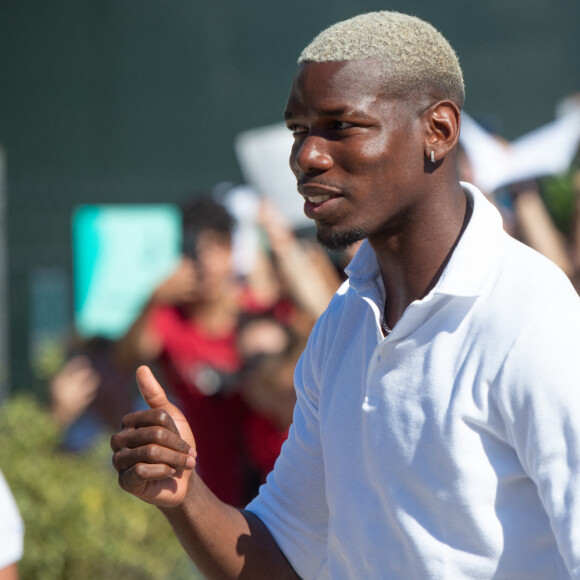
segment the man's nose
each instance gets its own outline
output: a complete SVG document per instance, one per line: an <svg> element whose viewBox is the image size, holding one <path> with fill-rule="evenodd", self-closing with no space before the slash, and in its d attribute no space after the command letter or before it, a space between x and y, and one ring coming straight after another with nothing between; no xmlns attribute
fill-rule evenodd
<svg viewBox="0 0 580 580"><path fill-rule="evenodd" d="M291 160L291 166L294 172L303 174L326 171L332 167L333 163L332 157L328 149L328 141L322 137L317 135L307 135L301 142L294 145Z"/></svg>

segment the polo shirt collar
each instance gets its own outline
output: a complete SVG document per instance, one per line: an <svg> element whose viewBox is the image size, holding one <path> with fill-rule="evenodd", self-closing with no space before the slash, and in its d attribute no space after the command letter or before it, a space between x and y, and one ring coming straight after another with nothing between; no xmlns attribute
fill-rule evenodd
<svg viewBox="0 0 580 580"><path fill-rule="evenodd" d="M461 184L473 209L472 216L445 269L431 293L458 296L479 296L494 274L497 262L496 255L498 244L504 232L502 218L498 211L474 185L463 182ZM376 284L380 279L380 272L376 256L366 239L345 271L349 278L351 286L358 291L363 291L371 283Z"/></svg>

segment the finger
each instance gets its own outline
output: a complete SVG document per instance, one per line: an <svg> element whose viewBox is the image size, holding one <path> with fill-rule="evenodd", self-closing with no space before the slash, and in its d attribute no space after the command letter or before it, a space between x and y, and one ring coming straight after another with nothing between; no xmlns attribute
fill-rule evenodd
<svg viewBox="0 0 580 580"><path fill-rule="evenodd" d="M164 411L170 415L173 422L182 438L195 448L195 441L187 420L181 411L169 401L162 387L157 381L148 367L143 365L137 369L137 383L144 399L152 411ZM169 424L165 423L166 427Z"/></svg>
<svg viewBox="0 0 580 580"><path fill-rule="evenodd" d="M163 427L156 425L155 426L138 428L138 429L127 428L112 436L112 445L115 445L114 450L126 448L133 449L137 447L153 444L187 454L191 446L177 434Z"/></svg>
<svg viewBox="0 0 580 580"><path fill-rule="evenodd" d="M136 370L136 376L139 389L147 405L152 409L158 409L167 408L169 404L166 394L162 387L155 378L149 367L142 365Z"/></svg>
<svg viewBox="0 0 580 580"><path fill-rule="evenodd" d="M129 469L120 472L118 480L121 487L125 490L136 495L140 495L140 490L143 491L149 482L166 479L170 478L177 474L176 470L166 465L158 465L138 464Z"/></svg>
<svg viewBox="0 0 580 580"><path fill-rule="evenodd" d="M156 465L161 465L169 467L175 470L182 469L193 469L196 464L194 457L185 453L182 453L169 448L153 444L150 444L132 449L128 448L116 452L113 457L113 466L120 472L131 468L139 464Z"/></svg>
<svg viewBox="0 0 580 580"><path fill-rule="evenodd" d="M122 429L137 429L156 426L165 428L174 433L179 434L177 427L170 413L163 409L149 409L151 410L139 411L126 415L122 418L121 425Z"/></svg>

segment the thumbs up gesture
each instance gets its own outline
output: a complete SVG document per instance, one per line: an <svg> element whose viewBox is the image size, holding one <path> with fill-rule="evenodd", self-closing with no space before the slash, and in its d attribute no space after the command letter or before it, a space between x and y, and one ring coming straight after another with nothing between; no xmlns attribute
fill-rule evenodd
<svg viewBox="0 0 580 580"><path fill-rule="evenodd" d="M147 366L140 366L136 373L139 390L150 409L126 415L123 419L121 430L112 437L111 446L114 452L113 464L119 475L119 484L123 489L148 503L161 507L175 507L181 504L185 498L195 464L196 452L195 442L190 426L181 411L167 399L166 393Z"/></svg>

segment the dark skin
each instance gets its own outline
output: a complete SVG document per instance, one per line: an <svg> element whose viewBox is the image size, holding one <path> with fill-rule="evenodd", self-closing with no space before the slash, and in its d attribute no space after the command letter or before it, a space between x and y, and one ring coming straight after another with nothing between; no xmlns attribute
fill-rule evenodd
<svg viewBox="0 0 580 580"><path fill-rule="evenodd" d="M299 191L305 196L331 195L330 199L321 203L305 202L305 213L315 220L322 243L334 235L355 230L368 239L377 256L388 296L388 320L392 328L412 300L422 298L434 284L437 274L462 230L466 213L466 198L458 182L453 155L459 132L459 110L455 103L429 95L413 101L387 98L379 69L369 61L358 62L312 64L302 65L295 79L285 114L287 124L296 138L289 163L298 181ZM435 165L429 162L430 151L434 151Z"/></svg>
<svg viewBox="0 0 580 580"><path fill-rule="evenodd" d="M468 220L467 202L455 172L454 148L458 138L460 117L456 103L428 94L412 101L389 97L381 81L379 64L372 61L340 63L305 64L298 69L284 115L296 138L290 161L301 194L305 196L305 213L315 220L320 240L333 246L358 237L367 237L377 256L387 292L387 319L392 327L412 301L424 297L437 280ZM237 510L220 502L203 483L194 469L196 453L194 436L181 411L167 401L165 393L146 366L137 370L138 385L150 410L125 416L121 431L112 437L113 459L121 487L145 501L159 507L169 520L182 544L203 573L210 578L298 578L263 523L251 513ZM433 150L436 163L428 161Z"/></svg>

